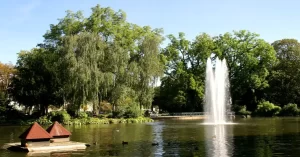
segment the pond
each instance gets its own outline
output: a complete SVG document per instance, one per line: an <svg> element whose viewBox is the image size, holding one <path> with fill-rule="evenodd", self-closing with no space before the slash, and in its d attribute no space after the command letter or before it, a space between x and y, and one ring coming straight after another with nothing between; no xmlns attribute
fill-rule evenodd
<svg viewBox="0 0 300 157"><path fill-rule="evenodd" d="M282 156L286 157L291 156L299 156L300 152L300 118L251 118L247 119L236 119L234 125L223 125L219 126L203 125L201 120L173 120L157 121L152 123L138 124L122 124L98 125L65 126L72 132L71 140L89 143L92 145L84 151L72 152L40 153L16 153L1 149L0 152L0 157L46 156L75 157L83 156L87 157L110 156L188 156L229 157L233 156L238 157L258 157L262 156L267 157L271 157ZM19 141L18 136L29 126L0 126L0 148L5 143ZM128 145L122 145L122 141L128 142ZM158 145L152 146L156 141Z"/></svg>

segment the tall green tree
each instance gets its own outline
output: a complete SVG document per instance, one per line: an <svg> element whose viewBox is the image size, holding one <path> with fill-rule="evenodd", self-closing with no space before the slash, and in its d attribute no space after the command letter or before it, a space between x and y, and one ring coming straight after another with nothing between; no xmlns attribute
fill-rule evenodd
<svg viewBox="0 0 300 157"><path fill-rule="evenodd" d="M102 40L101 37L94 33L87 33L83 32L77 35L65 36L62 41L63 45L61 46L60 53L60 69L63 70L63 75L67 78L64 83L64 89L67 94L66 95L67 101L68 99L75 109L79 110L81 105L98 98L99 88L100 90L100 84L104 81L104 75L100 69L105 66L103 65L105 56L105 44Z"/></svg>
<svg viewBox="0 0 300 157"><path fill-rule="evenodd" d="M273 48L274 47L278 61L276 65L271 68L271 74L268 79L270 83L269 88L265 91L267 99L276 104L283 106L289 103L293 103L300 104L300 88L299 84L300 80L300 75L299 71L300 67L299 60L300 62L300 44L297 40L293 39L281 39L283 40L278 40L272 43Z"/></svg>
<svg viewBox="0 0 300 157"><path fill-rule="evenodd" d="M16 71L14 67L11 63L9 64L4 64L0 62L0 115L1 115L0 117L6 115L6 110L8 109L8 105L10 101L9 92L9 86L10 86L12 81L12 77L15 75L15 71Z"/></svg>
<svg viewBox="0 0 300 157"><path fill-rule="evenodd" d="M186 111L203 111L204 86L205 72L206 60L216 48L215 44L213 40L209 35L205 34L201 34L197 36L195 41L191 42L184 38L184 33L179 33L179 37L177 38L172 35L167 36L171 42L165 49L164 53L166 61L166 65L165 76L162 80L160 94L162 101L163 106L160 106L164 109L175 112Z"/></svg>
<svg viewBox="0 0 300 157"><path fill-rule="evenodd" d="M229 76L231 89L231 93L233 104L246 105L249 110L255 110L257 104L259 100L263 98L262 90L269 86L267 78L269 75L269 69L275 64L276 60L275 52L272 46L268 43L259 37L259 35L245 30L235 31L231 34L232 33L226 33L215 38L215 42L218 48L217 53L222 58L226 58L229 70Z"/></svg>
<svg viewBox="0 0 300 157"><path fill-rule="evenodd" d="M48 113L48 106L51 105L59 106L63 104L61 93L61 83L58 78L55 65L51 64L58 59L56 54L51 53L41 48L36 48L29 51L21 51L19 54L17 63L15 67L17 71L15 76L13 78L10 90L10 93L13 99L19 103L28 107L34 106L38 107L42 115Z"/></svg>
<svg viewBox="0 0 300 157"><path fill-rule="evenodd" d="M154 86L158 78L162 76L163 72L163 65L161 61L160 49L160 45L162 41L161 35L157 35L154 33L145 36L142 40L138 46L139 49L135 55L131 56L132 60L130 61L136 63L139 68L138 71L138 76L137 83L135 87L136 92L137 91L139 99L139 103L141 107L143 106L147 108L149 108L151 105L154 95Z"/></svg>
<svg viewBox="0 0 300 157"><path fill-rule="evenodd" d="M149 106L153 96L153 89L152 85L154 80L161 75L163 67L160 61L160 45L162 41L161 33L161 29L152 29L149 27L141 27L126 21L126 14L120 10L116 12L109 7L103 8L98 5L92 8L92 13L89 17L85 18L82 12L75 13L68 11L66 16L58 21L60 23L50 25L50 30L44 35L45 41L40 46L45 48L49 51L56 53L61 57L59 65L63 67L69 67L60 72L60 77L64 85L64 96L67 102L76 103L75 108L79 105L88 101L92 101L94 105L94 109L99 108L101 100L106 100L110 102L115 106L120 105L118 99L123 97L118 90L133 90L137 99L131 99L141 106ZM96 74L97 69L98 81L93 87L77 83L78 87L75 87L74 83L69 82L75 80L85 80L89 82L92 81L88 73L92 71ZM100 49L92 48L91 43L94 39L103 44L100 53ZM76 88L80 88L81 94L75 102L74 94ZM77 74L73 68L87 73ZM97 63L87 59L88 56L97 61ZM98 66L93 69L89 68L90 64ZM92 95L91 97L91 91L86 92L94 87ZM100 60L93 56L101 56ZM70 56L77 59L69 60Z"/></svg>

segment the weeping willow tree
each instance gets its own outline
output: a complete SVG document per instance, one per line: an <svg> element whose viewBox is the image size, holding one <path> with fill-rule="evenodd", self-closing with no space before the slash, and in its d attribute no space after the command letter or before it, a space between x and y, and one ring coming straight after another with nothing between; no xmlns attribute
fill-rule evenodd
<svg viewBox="0 0 300 157"><path fill-rule="evenodd" d="M160 47L159 47L163 39L159 34L162 30L154 30L154 31L145 35L139 42L138 47L138 52L133 55L132 56L132 62L131 64L135 65L137 70L137 76L136 83L134 86L138 96L138 101L141 109L143 107L149 108L151 105L153 100L154 94L154 87L156 82L158 78L162 76L163 70L163 65L161 61L160 51Z"/></svg>
<svg viewBox="0 0 300 157"><path fill-rule="evenodd" d="M104 62L105 58L105 54L106 44L100 36L95 33L82 32L81 34L75 35L65 36L62 41L62 45L59 50L61 55L60 66L63 74L67 79L64 83L64 88L66 93L66 97L71 103L75 109L79 109L82 104L85 104L89 101L93 101L98 99L98 95L101 87L109 82L112 82L113 78L109 73L104 73L102 69Z"/></svg>

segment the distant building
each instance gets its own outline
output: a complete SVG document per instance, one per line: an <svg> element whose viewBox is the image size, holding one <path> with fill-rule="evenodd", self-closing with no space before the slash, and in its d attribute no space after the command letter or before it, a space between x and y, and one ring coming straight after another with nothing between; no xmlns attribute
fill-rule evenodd
<svg viewBox="0 0 300 157"><path fill-rule="evenodd" d="M34 124L29 127L26 131L19 136L19 137L21 140L21 146L24 147L44 146L49 146L50 144L50 139L53 137L36 122Z"/></svg>
<svg viewBox="0 0 300 157"><path fill-rule="evenodd" d="M70 141L70 137L71 133L60 124L56 121L55 123L50 126L47 130L47 132L54 138L52 139L51 140L51 141L56 142L65 142Z"/></svg>

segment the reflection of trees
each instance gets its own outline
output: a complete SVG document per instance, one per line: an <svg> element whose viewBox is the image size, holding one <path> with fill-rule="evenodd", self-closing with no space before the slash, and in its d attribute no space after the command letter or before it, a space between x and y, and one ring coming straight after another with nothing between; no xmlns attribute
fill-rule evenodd
<svg viewBox="0 0 300 157"><path fill-rule="evenodd" d="M234 156L254 156L261 157L284 156L299 156L300 152L299 147L300 147L299 124L299 120L292 118L267 118L263 119L259 119L245 120L242 126L238 126L234 127L234 147L236 148L234 151Z"/></svg>
<svg viewBox="0 0 300 157"><path fill-rule="evenodd" d="M272 145L274 142L275 137L273 136L256 136L254 139L254 148L255 152L254 156L259 157L272 157Z"/></svg>
<svg viewBox="0 0 300 157"><path fill-rule="evenodd" d="M163 156L203 156L204 152L205 152L204 141L204 133L203 126L196 125L195 121L165 121L163 125L165 126L162 130L161 137L163 142L162 144L162 148Z"/></svg>
<svg viewBox="0 0 300 157"><path fill-rule="evenodd" d="M71 139L78 141L90 143L92 147L86 148L90 151L86 152L93 156L149 156L151 153L151 143L146 141L151 141L152 126L145 124L112 124L108 125L93 125L71 126L68 129L72 130L72 135ZM130 144L123 146L121 141L126 141ZM98 143L96 145L92 144L96 142Z"/></svg>
<svg viewBox="0 0 300 157"><path fill-rule="evenodd" d="M214 143L214 130L213 126L198 125L193 121L166 121L162 123L142 124L122 124L100 125L88 125L64 126L72 132L71 140L89 143L92 145L84 152L84 156L160 156L161 153L164 156L206 156L213 157L213 153L206 150L206 147L212 151L214 150L214 144L218 146L218 143ZM300 152L300 136L298 124L299 120L295 118L278 119L277 118L258 120L254 119L250 120L243 120L243 124L226 126L224 133L228 155L236 157L243 156L259 156L299 156ZM22 127L8 126L0 128L0 143L15 142L19 141L19 135L29 127L27 126ZM19 156L10 151L8 155L0 151L0 156ZM68 154L61 154L57 153L50 156L68 156ZM151 142L159 142L159 146L152 146ZM121 144L123 140L130 143L124 146ZM72 152L70 156L76 156L77 153ZM97 145L92 144L97 141ZM230 130L232 127L232 133Z"/></svg>
<svg viewBox="0 0 300 157"><path fill-rule="evenodd" d="M27 126L23 126L19 127L18 125L18 127L14 126L1 126L0 130L0 134L1 138L0 139L0 148L1 146L1 145L5 143L20 142L19 136L29 127Z"/></svg>

